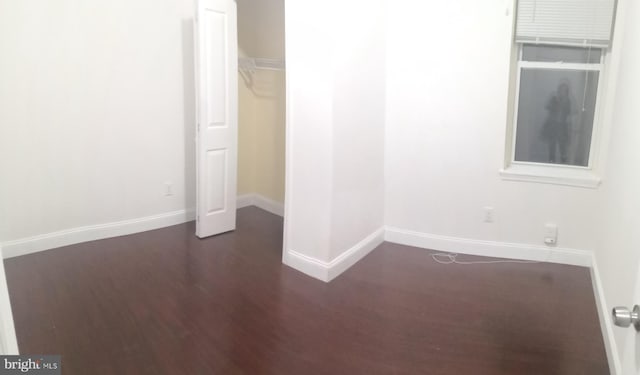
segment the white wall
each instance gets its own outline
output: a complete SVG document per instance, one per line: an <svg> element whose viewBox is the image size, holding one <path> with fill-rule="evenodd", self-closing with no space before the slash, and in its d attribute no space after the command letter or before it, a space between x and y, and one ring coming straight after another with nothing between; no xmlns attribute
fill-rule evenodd
<svg viewBox="0 0 640 375"><path fill-rule="evenodd" d="M609 311L615 306L630 306L640 302L640 292L638 275L640 258L640 175L637 170L640 163L640 108L637 101L640 96L640 4L633 0L619 2L618 21L625 26L616 29L616 41L614 47L621 49L618 84L617 82L607 170L602 186L601 205L598 209L602 231L596 258L606 302L605 311ZM622 374L640 374L640 347L635 329L614 328L615 341L619 356L618 360L623 364Z"/></svg>
<svg viewBox="0 0 640 375"><path fill-rule="evenodd" d="M384 141L385 113L385 37L384 2L380 0L370 1L358 1L341 2L340 9L332 23L336 43L333 55L334 82L333 87L333 160L332 237L330 257L333 259L382 226L384 222Z"/></svg>
<svg viewBox="0 0 640 375"><path fill-rule="evenodd" d="M329 255L333 174L332 116L333 74L329 58L332 47L332 40L326 37L326 17L331 15L329 7L322 3L310 1L285 1L285 36L287 70L286 74L287 88L287 129L285 219L285 250L293 250L318 259L328 259Z"/></svg>
<svg viewBox="0 0 640 375"><path fill-rule="evenodd" d="M286 19L288 123L287 155L286 248L324 264L332 261L383 225L383 190L384 178L383 161L384 149L383 144L385 111L384 44L384 10L382 1L319 2L309 1L285 2Z"/></svg>
<svg viewBox="0 0 640 375"><path fill-rule="evenodd" d="M193 0L119 0L99 2L60 0L53 2L0 0L0 145L0 241L8 241L77 227L142 217L192 208L194 204L193 130L194 126L193 37ZM173 196L164 197L166 181L173 182Z"/></svg>
<svg viewBox="0 0 640 375"><path fill-rule="evenodd" d="M473 239L542 245L544 223L553 222L559 226L558 247L594 250L597 219L593 209L598 190L500 180L498 172L504 163L510 61L512 41L513 9L507 14L504 0L476 1L422 2L399 0L394 2L388 13L387 74L386 174L385 225L431 234ZM495 224L483 224L483 206L493 206L495 210Z"/></svg>

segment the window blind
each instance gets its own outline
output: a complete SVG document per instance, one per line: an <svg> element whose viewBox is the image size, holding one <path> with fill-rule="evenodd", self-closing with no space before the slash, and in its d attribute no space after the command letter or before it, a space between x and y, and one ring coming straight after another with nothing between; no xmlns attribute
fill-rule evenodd
<svg viewBox="0 0 640 375"><path fill-rule="evenodd" d="M523 43L535 43L577 46L609 47L611 40L615 10L616 0L518 0L516 27L516 42Z"/></svg>

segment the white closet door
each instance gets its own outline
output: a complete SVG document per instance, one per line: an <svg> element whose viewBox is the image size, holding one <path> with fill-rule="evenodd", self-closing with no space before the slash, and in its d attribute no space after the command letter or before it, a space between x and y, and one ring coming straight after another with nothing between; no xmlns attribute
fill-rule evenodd
<svg viewBox="0 0 640 375"><path fill-rule="evenodd" d="M199 0L196 21L196 60L197 114L198 121L197 138L197 211L196 234L200 238L234 230L236 223L237 146L238 105L237 84L237 13L235 0Z"/></svg>

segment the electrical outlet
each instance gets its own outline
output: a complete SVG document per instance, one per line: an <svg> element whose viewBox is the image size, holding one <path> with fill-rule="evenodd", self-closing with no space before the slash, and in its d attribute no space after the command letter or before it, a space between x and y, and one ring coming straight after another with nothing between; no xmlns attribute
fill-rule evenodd
<svg viewBox="0 0 640 375"><path fill-rule="evenodd" d="M544 242L546 245L553 246L557 244L558 228L556 224L551 223L547 223L546 225L545 223L544 234Z"/></svg>
<svg viewBox="0 0 640 375"><path fill-rule="evenodd" d="M483 221L486 223L493 223L494 221L494 208L490 206L486 206L483 208L484 212L484 217Z"/></svg>
<svg viewBox="0 0 640 375"><path fill-rule="evenodd" d="M172 182L166 182L164 183L165 187L165 196L171 196L173 195L172 186Z"/></svg>

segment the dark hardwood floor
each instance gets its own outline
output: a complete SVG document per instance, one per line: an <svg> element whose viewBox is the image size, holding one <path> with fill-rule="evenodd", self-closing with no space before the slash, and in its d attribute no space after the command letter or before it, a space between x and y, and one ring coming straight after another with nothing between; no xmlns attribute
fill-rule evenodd
<svg viewBox="0 0 640 375"><path fill-rule="evenodd" d="M81 244L6 260L5 264L20 349L25 354L62 354L63 374L154 374L474 374L609 374L588 269L554 264L441 265L434 262L426 250L385 243L328 285L281 265L282 219L251 206L238 211L238 230L201 241L195 237L193 223L128 236Z"/></svg>

